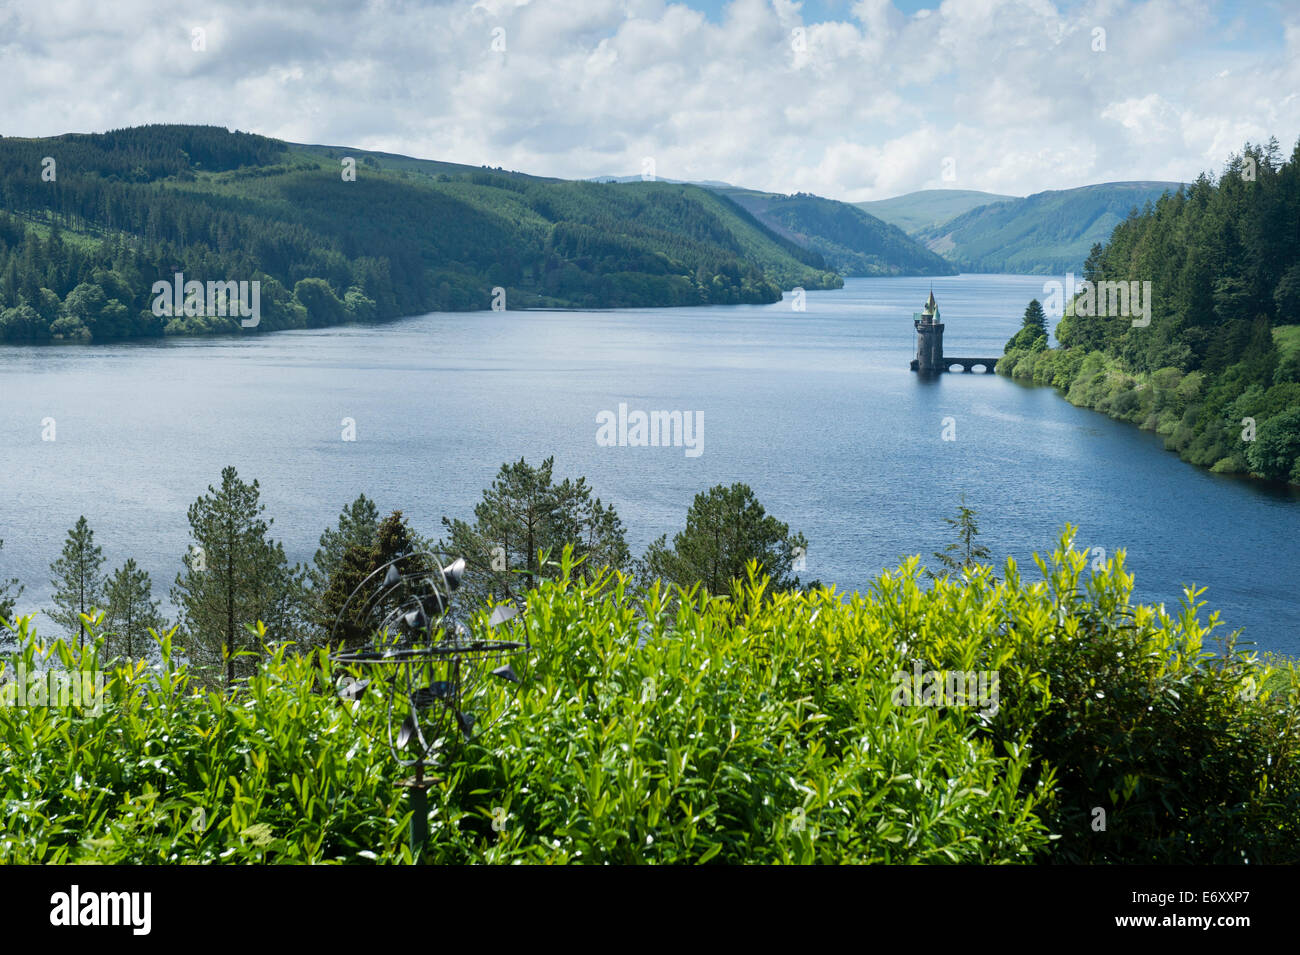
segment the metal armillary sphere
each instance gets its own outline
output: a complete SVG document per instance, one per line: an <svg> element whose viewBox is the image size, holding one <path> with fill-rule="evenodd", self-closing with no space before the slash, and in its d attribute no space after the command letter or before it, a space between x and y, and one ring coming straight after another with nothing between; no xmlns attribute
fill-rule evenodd
<svg viewBox="0 0 1300 955"><path fill-rule="evenodd" d="M411 851L418 860L427 839L427 788L437 780L426 776L424 769L459 738L470 739L479 720L466 707L488 676L518 684L519 679L509 660L515 654L530 649L529 643L492 639L472 633L469 617L462 621L453 616L451 594L459 588L466 564L462 557L445 566L428 553L407 553L379 567L356 587L336 616L331 633L331 645L361 631L373 637L360 649L336 651L329 659L338 665L365 668L366 678L346 683L338 693L343 700L356 701L372 686L386 697L388 745L393 756L402 766L414 766L415 776L405 781L412 800ZM519 614L512 606L496 606L485 624L489 630Z"/></svg>

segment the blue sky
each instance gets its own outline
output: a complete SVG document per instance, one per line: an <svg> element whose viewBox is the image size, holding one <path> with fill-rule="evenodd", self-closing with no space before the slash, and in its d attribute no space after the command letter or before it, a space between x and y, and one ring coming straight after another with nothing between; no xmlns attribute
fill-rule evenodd
<svg viewBox="0 0 1300 955"><path fill-rule="evenodd" d="M1187 180L1216 169L1246 142L1276 136L1288 155L1300 134L1300 3L1193 0L947 0L942 4L881 0L403 0L115 0L113 4L7 0L0 7L0 60L8 86L0 107L0 134L43 135L156 122L210 123L308 142L325 142L573 178L653 172L666 178L719 180L781 192L808 191L856 202L927 188L969 188L1016 195L1114 180Z"/></svg>

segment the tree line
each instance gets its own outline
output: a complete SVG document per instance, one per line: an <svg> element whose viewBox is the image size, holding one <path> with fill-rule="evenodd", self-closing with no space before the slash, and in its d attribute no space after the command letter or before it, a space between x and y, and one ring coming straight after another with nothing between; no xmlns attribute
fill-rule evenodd
<svg viewBox="0 0 1300 955"><path fill-rule="evenodd" d="M1133 212L1115 228L1106 246L1095 245L1084 263L1082 277L1091 283L1151 282L1149 323L1107 308L1068 308L1054 331L1060 347L1049 348L1039 303L1032 302L1023 328L1009 342L998 372L1061 388L1073 402L1155 431L1185 459L1221 473L1245 473L1300 485L1300 142L1285 162L1274 139L1264 146L1247 144L1240 155L1233 155L1217 181L1204 173L1192 185Z"/></svg>
<svg viewBox="0 0 1300 955"><path fill-rule="evenodd" d="M165 620L151 576L130 559L111 574L104 573L105 558L84 515L69 529L59 557L50 565L53 605L47 615L80 647L89 632L84 618L104 614L100 627L108 657L144 658L155 646L151 635L176 627L176 644L212 683L229 685L253 672L261 648L247 627L260 621L272 639L308 647L369 641L373 623L348 610L348 598L379 568L406 555L422 553L465 558L469 569L458 599L470 603L520 601L545 578L555 574L560 552L570 546L584 580L612 568L647 586L655 580L723 595L754 560L775 591L805 587L795 572L807 550L807 540L765 510L747 484L718 485L696 496L681 532L655 540L639 560L631 555L623 523L613 506L596 497L585 478L556 480L552 457L535 467L521 460L503 465L469 520L442 518L443 533L437 541L419 535L399 509L384 516L364 493L343 508L334 526L325 529L310 565L290 564L261 502L259 481L245 482L231 466L188 509L191 542L168 594L178 618ZM16 580L0 581L0 619L11 620L23 588Z"/></svg>

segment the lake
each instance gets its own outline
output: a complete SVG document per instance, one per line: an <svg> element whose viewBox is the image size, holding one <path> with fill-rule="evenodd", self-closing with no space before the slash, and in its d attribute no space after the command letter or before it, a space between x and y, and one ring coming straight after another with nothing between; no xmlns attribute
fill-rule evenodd
<svg viewBox="0 0 1300 955"><path fill-rule="evenodd" d="M1300 565L1300 495L1251 481L1207 473L1164 451L1160 437L1070 405L1052 389L1027 387L990 374L949 374L927 382L908 370L915 344L912 323L932 285L946 326L945 350L950 355L998 356L1031 297L1043 297L1041 276L965 275L953 278L849 279L842 290L807 293L805 312L792 310L791 297L775 305L640 310L436 313L373 326L94 346L0 347L0 433L6 452L0 486L0 576L25 583L20 613L49 604L48 567L79 514L87 517L111 569L133 556L151 575L163 601L188 547L187 507L233 463L244 480L259 479L268 514L292 561L310 560L321 532L359 492L406 514L420 532L437 535L442 515L467 518L503 461L554 457L557 477L584 475L602 499L615 504L637 554L654 538L681 530L692 496L718 483L748 482L768 510L810 541L804 577L856 590L903 556L940 550L953 539L946 523L964 494L998 563L1011 554L1037 580L1029 555L1050 550L1066 521L1079 525L1078 546L1126 549L1140 600L1176 607L1184 585L1206 586L1207 605L1261 648L1300 655L1300 603L1292 592ZM684 447L604 446L597 442L597 416L622 405L628 412L666 410L692 414L704 425L698 455ZM56 440L41 441L45 418L55 419ZM346 418L355 422L355 441L343 440Z"/></svg>

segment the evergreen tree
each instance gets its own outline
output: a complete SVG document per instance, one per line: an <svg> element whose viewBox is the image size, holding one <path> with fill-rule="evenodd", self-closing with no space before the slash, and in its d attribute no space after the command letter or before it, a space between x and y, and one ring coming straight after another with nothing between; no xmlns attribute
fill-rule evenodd
<svg viewBox="0 0 1300 955"><path fill-rule="evenodd" d="M185 559L186 572L178 575L170 596L182 615L180 640L195 665L212 673L224 662L227 689L239 675L248 675L254 669L248 658L235 656L243 650L257 652L245 627L261 621L278 641L299 639L304 596L302 569L288 564L282 545L267 537L272 520L264 519L258 481L247 484L240 480L234 467L224 468L220 490L212 487L189 508L188 517L194 544Z"/></svg>
<svg viewBox="0 0 1300 955"><path fill-rule="evenodd" d="M153 599L150 575L138 567L133 559L129 559L108 580L106 588L106 608L104 625L106 648L110 656L122 656L130 660L136 660L146 654L151 644L149 632L161 633L167 629L167 624L160 611L160 601Z"/></svg>
<svg viewBox="0 0 1300 955"><path fill-rule="evenodd" d="M944 517L945 522L957 531L957 541L948 545L942 552L934 552L934 555L948 571L957 572L978 566L980 561L990 560L991 556L990 550L975 541L980 532L976 520L976 511L966 506L963 493L958 509L958 517ZM937 575L927 572L932 579Z"/></svg>
<svg viewBox="0 0 1300 955"><path fill-rule="evenodd" d="M81 616L103 605L104 577L99 573L104 561L101 548L94 544L94 534L83 515L69 532L60 557L51 564L54 609L47 611L49 616L70 635L77 632L78 646L83 647L87 630Z"/></svg>
<svg viewBox="0 0 1300 955"><path fill-rule="evenodd" d="M312 590L318 594L323 593L338 570L347 550L355 545L366 550L374 545L380 522L378 510L374 502L363 493L341 511L336 527L322 532L310 575Z"/></svg>
<svg viewBox="0 0 1300 955"><path fill-rule="evenodd" d="M1022 327L1007 343L1005 350L1009 351L1015 348L1029 348L1037 351L1047 349L1047 320L1041 304L1037 299L1032 299L1026 308L1022 321Z"/></svg>
<svg viewBox="0 0 1300 955"><path fill-rule="evenodd" d="M686 528L675 536L670 549L666 534L650 545L644 560L644 573L650 578L656 578L688 588L698 582L712 595L728 591L732 580L744 578L749 560L758 561L760 573L769 575L774 590L799 589L799 579L791 573L796 562L807 550L807 540L800 534L791 534L788 525L767 514L749 486L738 482L730 487L719 485L697 495L687 514Z"/></svg>
<svg viewBox="0 0 1300 955"><path fill-rule="evenodd" d="M585 479L553 481L553 458L548 458L538 467L531 467L521 458L517 463L504 464L474 511L474 523L442 518L449 539L437 546L450 557L463 557L474 573L466 576L465 586L471 593L506 598L533 587L545 571L538 563L538 552L544 550L557 558L566 545L573 545L575 558L586 558L578 573L590 576L603 566L625 570L631 561L623 524L613 507L595 497Z"/></svg>
<svg viewBox="0 0 1300 955"><path fill-rule="evenodd" d="M395 560L400 574L415 572L427 566L414 556L429 550L424 542L414 533L398 509L383 519L368 542L360 536L353 539L342 553L317 601L315 623L323 641L333 636L333 643L352 646L369 641L376 636L372 631L375 623L393 609L393 604L372 604L371 599L380 588L381 580L372 581L372 586L358 592L358 588L383 565ZM398 558L412 556L406 563ZM357 599L347 603L355 592Z"/></svg>
<svg viewBox="0 0 1300 955"><path fill-rule="evenodd" d="M14 608L24 589L17 578L11 578L7 580L0 578L0 627L6 622L13 622ZM0 538L0 550L3 549L4 541Z"/></svg>

